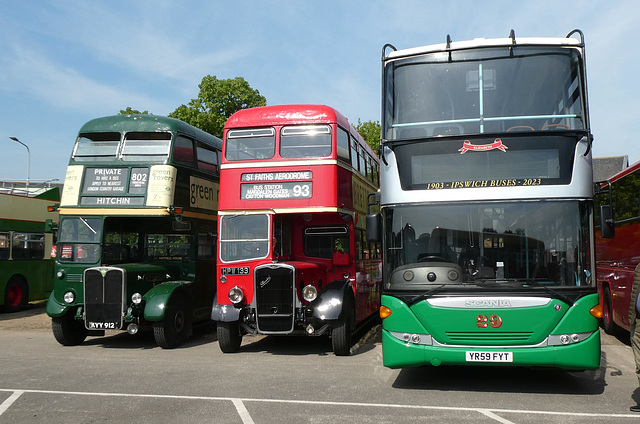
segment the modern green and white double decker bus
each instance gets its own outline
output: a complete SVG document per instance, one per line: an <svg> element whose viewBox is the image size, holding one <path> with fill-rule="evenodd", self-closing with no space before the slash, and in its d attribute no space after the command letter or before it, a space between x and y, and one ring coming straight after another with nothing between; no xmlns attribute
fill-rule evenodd
<svg viewBox="0 0 640 424"><path fill-rule="evenodd" d="M52 321L53 334L61 345L78 345L89 335L103 335L105 330L126 330L133 335L141 328L152 328L157 344L164 348L174 348L190 336L193 322L209 319L215 293L215 252L221 140L179 120L155 115L120 115L95 119L85 124L80 130L71 155L59 208L60 226L56 258L55 288L49 299L46 310Z"/></svg>
<svg viewBox="0 0 640 424"><path fill-rule="evenodd" d="M516 38L513 30L508 38L452 42L404 50L387 45L383 48L383 68L380 214L368 214L368 237L383 240L382 340L384 364L392 368L442 364L544 366L574 369L598 369L600 362L599 310L594 277L594 256L592 158L583 34L576 29L564 38Z"/></svg>

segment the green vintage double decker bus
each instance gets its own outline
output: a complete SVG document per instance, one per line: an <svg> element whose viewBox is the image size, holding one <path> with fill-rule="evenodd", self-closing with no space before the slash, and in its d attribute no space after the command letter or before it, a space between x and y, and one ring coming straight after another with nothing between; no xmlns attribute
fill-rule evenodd
<svg viewBox="0 0 640 424"><path fill-rule="evenodd" d="M46 308L56 340L63 345L78 345L89 335L103 335L105 330L127 330L131 335L144 328L152 329L157 344L164 348L174 348L190 336L193 322L209 319L215 292L215 249L221 140L179 120L155 115L118 115L91 120L81 128L72 151L59 208L60 228L55 261L55 285Z"/></svg>

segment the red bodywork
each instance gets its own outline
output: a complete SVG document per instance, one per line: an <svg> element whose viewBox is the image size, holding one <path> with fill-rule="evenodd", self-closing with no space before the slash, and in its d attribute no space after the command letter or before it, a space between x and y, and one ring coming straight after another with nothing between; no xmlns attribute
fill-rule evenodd
<svg viewBox="0 0 640 424"><path fill-rule="evenodd" d="M222 195L219 201L219 234L223 234L223 215L265 213L269 216L271 242L266 257L254 260L225 262L222 255L218 258L217 273L217 305L232 305L227 295L231 288L239 287L244 294L243 306L247 307L253 303L257 283L255 273L256 267L272 264L291 266L295 269L295 286L299 303L303 307L309 303L302 299L302 288L310 284L316 287L320 294L329 283L337 281L348 281L355 305L355 322L360 322L378 311L380 305L381 283L381 260L378 253L374 259L370 253L358 255L364 240L364 233L367 195L378 188L377 173L374 182L352 169L351 163L337 158L336 133L338 127L347 131L359 144L369 157L377 162L377 156L342 114L327 106L292 105L288 106L272 106L242 110L233 115L226 123L220 181ZM310 171L312 175L313 188L311 197L302 199L280 199L242 200L241 195L241 184L249 184L242 174L304 173ZM279 155L280 130L284 126L326 124L331 126L333 137L331 156L319 158L286 159ZM267 160L230 161L225 158L227 134L231 129L274 127L277 139L274 157ZM345 253L335 253L329 258L306 256L303 236L305 229L314 226L348 227L348 246L344 246ZM282 256L277 253L275 237L277 221L286 222L290 231L290 253ZM229 275L229 268L242 268L242 274L233 270L234 275ZM226 281L220 282L225 269Z"/></svg>
<svg viewBox="0 0 640 424"><path fill-rule="evenodd" d="M616 222L615 238L607 239L600 238L600 232L596 230L596 269L597 287L604 315L605 329L612 327L607 323L612 323L626 330L629 330L628 315L634 274L636 268L640 262L640 223L636 220L629 220L625 222ZM640 161L608 179L614 186L614 197L616 182L621 182L640 171ZM628 200L639 202L639 193L635 192L635 198ZM602 186L603 191L609 190L606 184ZM607 293L609 298L607 303Z"/></svg>

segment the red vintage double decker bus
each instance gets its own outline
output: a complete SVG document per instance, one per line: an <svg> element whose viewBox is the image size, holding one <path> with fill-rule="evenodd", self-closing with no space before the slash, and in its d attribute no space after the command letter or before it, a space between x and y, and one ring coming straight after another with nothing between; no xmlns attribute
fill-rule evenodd
<svg viewBox="0 0 640 424"><path fill-rule="evenodd" d="M640 264L640 161L636 163L612 176L605 182L600 185L601 191L596 198L596 215L601 214L595 221L601 227L596 229L596 281L603 313L602 322L604 331L612 335L617 327L629 331L628 315L635 270Z"/></svg>
<svg viewBox="0 0 640 424"><path fill-rule="evenodd" d="M349 355L353 330L370 317L375 317L380 305L381 277L380 246L366 241L365 218L368 194L377 190L379 165L377 156L341 113L328 106L304 105L285 105L241 110L230 117L225 126L221 178L222 195L219 204L219 244L217 272L218 287L211 318L216 321L219 346L223 352L238 352L244 334L287 334L330 335L335 355Z"/></svg>

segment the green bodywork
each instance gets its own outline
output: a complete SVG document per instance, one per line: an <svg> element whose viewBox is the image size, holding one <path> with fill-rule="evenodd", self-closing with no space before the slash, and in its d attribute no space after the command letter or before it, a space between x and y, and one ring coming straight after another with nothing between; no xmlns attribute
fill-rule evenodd
<svg viewBox="0 0 640 424"><path fill-rule="evenodd" d="M460 308L431 306L427 300L421 300L410 306L399 299L388 295L382 295L382 305L392 310L392 315L384 319L382 340L384 365L393 368L447 364L470 365L481 365L486 363L466 362L466 352L513 352L513 361L507 365L522 366L546 366L570 369L597 369L600 365L600 338L597 319L588 312L599 303L596 293L579 298L572 306L554 297L545 306L492 308ZM549 336L572 335L577 333L583 335L583 340L566 344L549 345L546 341ZM478 327L478 316L499 316L501 320L499 328L488 325L482 329ZM424 340L431 336L437 343L418 344L398 339L398 334L419 335ZM485 365L497 365L493 361Z"/></svg>
<svg viewBox="0 0 640 424"><path fill-rule="evenodd" d="M165 307L176 290L190 286L193 281L177 281L177 270L173 267L169 268L161 265L149 264L122 264L114 267L125 269L127 277L127 292L125 296L132 311L126 315L125 322L129 322L136 316L143 316L146 321L161 321L164 317ZM51 293L46 308L46 313L51 317L59 317L71 310L83 307L83 282L71 283L59 280L60 288ZM134 306L130 300L132 295L137 292L143 295L143 301L140 307ZM62 297L66 291L73 291L76 297L74 302L70 304L64 303Z"/></svg>

